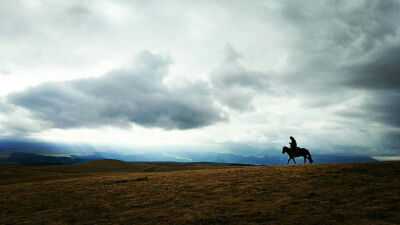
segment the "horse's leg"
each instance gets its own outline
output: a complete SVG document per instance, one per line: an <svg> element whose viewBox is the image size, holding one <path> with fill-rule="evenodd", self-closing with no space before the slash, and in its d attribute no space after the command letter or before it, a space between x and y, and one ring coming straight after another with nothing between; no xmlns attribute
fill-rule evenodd
<svg viewBox="0 0 400 225"><path fill-rule="evenodd" d="M295 164L297 164L294 157L293 156L293 160Z"/></svg>
<svg viewBox="0 0 400 225"><path fill-rule="evenodd" d="M304 165L306 162L306 156L304 156Z"/></svg>
<svg viewBox="0 0 400 225"><path fill-rule="evenodd" d="M291 159L291 157L290 157L287 162L287 166L288 165Z"/></svg>

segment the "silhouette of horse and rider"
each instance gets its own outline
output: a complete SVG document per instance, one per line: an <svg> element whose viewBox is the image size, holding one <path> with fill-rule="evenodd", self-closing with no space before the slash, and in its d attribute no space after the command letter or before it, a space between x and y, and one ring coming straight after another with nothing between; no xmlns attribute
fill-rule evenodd
<svg viewBox="0 0 400 225"><path fill-rule="evenodd" d="M313 163L313 160L310 153L307 149L297 147L297 143L295 139L291 136L290 135L291 142L288 144L290 144L290 148L286 146L283 146L282 153L282 154L286 153L290 156L289 157L287 164L289 164L290 160L293 160L296 165L295 157L304 157L304 163L305 165L307 158L310 164Z"/></svg>

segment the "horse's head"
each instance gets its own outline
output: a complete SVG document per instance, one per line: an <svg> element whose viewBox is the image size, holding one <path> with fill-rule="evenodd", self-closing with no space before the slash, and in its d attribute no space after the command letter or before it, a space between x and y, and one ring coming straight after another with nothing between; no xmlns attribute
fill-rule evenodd
<svg viewBox="0 0 400 225"><path fill-rule="evenodd" d="M283 146L282 150L282 154L286 153L288 149L288 147L284 146Z"/></svg>

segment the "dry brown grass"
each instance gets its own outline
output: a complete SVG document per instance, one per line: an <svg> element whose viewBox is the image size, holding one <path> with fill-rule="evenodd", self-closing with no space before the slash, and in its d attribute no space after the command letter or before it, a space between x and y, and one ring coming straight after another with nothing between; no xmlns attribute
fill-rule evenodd
<svg viewBox="0 0 400 225"><path fill-rule="evenodd" d="M210 165L204 163L205 170L187 170L164 172L106 172L87 173L80 171L64 173L48 166L50 172L46 172L45 167L33 172L31 167L27 167L27 174L37 178L26 177L26 182L22 176L24 168L8 169L8 176L1 174L0 197L0 224L400 224L400 162L387 162L385 163L364 163L330 164L276 166L262 166L210 169ZM19 178L12 178L12 170L19 174Z"/></svg>

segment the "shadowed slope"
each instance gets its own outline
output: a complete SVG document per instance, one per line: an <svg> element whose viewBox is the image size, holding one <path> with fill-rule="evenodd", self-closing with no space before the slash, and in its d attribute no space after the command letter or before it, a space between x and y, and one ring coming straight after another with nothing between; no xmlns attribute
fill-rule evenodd
<svg viewBox="0 0 400 225"><path fill-rule="evenodd" d="M127 162L110 159L102 159L82 163L63 165L39 166L30 166L5 163L0 163L0 184L6 184L24 182L39 180L60 179L68 177L76 177L92 175L94 173L113 173L136 172L160 172L184 170L189 170L227 168L242 166L250 166L250 164L228 163L216 163L200 162L192 163L170 162Z"/></svg>

